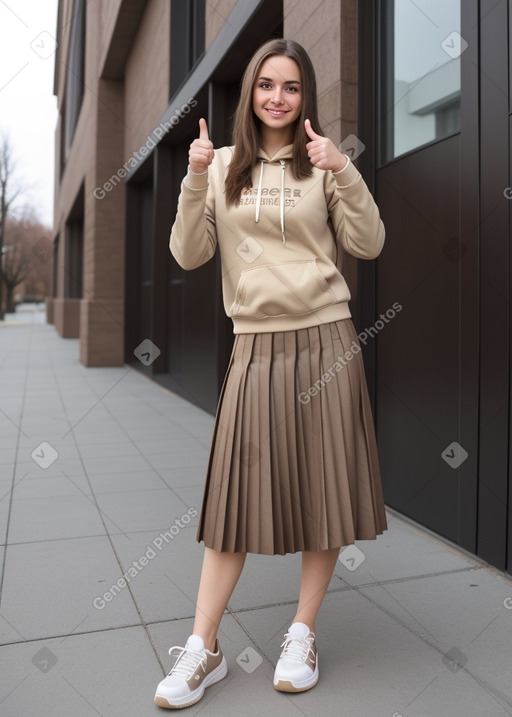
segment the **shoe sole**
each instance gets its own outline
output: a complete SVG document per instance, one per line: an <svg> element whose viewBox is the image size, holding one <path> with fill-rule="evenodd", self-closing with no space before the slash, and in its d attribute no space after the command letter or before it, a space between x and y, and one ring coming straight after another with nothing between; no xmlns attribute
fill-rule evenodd
<svg viewBox="0 0 512 717"><path fill-rule="evenodd" d="M318 676L317 679L312 683L306 686L298 687L294 686L292 682L286 681L281 680L274 684L274 688L279 691L291 693L296 693L306 691L312 688L316 685L318 681Z"/></svg>
<svg viewBox="0 0 512 717"><path fill-rule="evenodd" d="M181 703L176 702L171 704L165 696L159 695L155 695L154 701L157 706L166 709L180 709L188 707L198 702L203 696L206 688L221 680L226 676L228 671L225 658L224 656L219 666L208 675L203 681L200 687L193 691L186 697L181 698L188 701Z"/></svg>
<svg viewBox="0 0 512 717"><path fill-rule="evenodd" d="M318 657L315 667L315 671L312 676L312 682L297 686L293 684L290 680L279 680L273 683L274 688L279 691L292 693L296 693L306 691L310 689L316 685L318 681L319 677L318 664Z"/></svg>

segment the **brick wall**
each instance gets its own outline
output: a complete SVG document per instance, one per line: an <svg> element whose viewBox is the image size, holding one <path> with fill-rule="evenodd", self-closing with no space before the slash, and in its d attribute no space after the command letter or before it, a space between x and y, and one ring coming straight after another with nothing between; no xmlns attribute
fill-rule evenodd
<svg viewBox="0 0 512 717"><path fill-rule="evenodd" d="M236 4L237 0L211 0L207 0L205 12L205 48L207 49L215 38L227 19Z"/></svg>
<svg viewBox="0 0 512 717"><path fill-rule="evenodd" d="M358 97L357 88L358 59L357 32L357 0L323 0L319 3L311 3L300 0L284 0L283 6L284 22L284 37L297 41L306 49L314 65L317 81L319 117L324 134L337 146L350 134L357 134ZM344 252L343 260L343 272L354 299L357 293L357 260Z"/></svg>
<svg viewBox="0 0 512 717"><path fill-rule="evenodd" d="M160 0L149 0L134 43L127 61L125 75L125 154L127 158L143 144L149 132L154 128L169 102L170 39L170 3Z"/></svg>

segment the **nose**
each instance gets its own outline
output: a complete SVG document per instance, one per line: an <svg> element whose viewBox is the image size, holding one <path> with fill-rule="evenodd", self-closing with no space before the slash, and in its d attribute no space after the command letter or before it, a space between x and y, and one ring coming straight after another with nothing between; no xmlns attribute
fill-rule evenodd
<svg viewBox="0 0 512 717"><path fill-rule="evenodd" d="M276 87L273 94L272 100L273 104L282 104L283 102L282 92L282 88L278 87Z"/></svg>

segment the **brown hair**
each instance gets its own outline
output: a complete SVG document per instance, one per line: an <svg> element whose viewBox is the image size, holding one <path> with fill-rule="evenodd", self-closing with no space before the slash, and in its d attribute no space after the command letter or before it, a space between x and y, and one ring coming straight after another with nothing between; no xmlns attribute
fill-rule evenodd
<svg viewBox="0 0 512 717"><path fill-rule="evenodd" d="M313 169L307 153L306 144L310 140L304 129L304 120L309 117L314 132L323 134L319 123L318 116L315 72L309 56L301 45L294 41L277 38L265 42L253 55L243 75L239 102L234 116L233 131L234 154L230 163L225 183L226 205L238 204L243 188L250 188L252 184L252 170L256 162L258 150L261 146L260 121L253 111L253 89L262 64L271 56L283 55L294 60L299 67L302 85L302 99L299 117L295 122L295 133L293 145L292 171L295 179L304 179L312 174Z"/></svg>

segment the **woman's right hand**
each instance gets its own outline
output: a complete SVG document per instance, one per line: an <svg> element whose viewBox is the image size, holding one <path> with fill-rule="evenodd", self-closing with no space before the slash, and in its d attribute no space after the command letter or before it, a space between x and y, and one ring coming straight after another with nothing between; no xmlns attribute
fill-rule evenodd
<svg viewBox="0 0 512 717"><path fill-rule="evenodd" d="M198 174L205 172L213 160L214 156L214 149L213 144L210 140L206 120L202 118L198 121L200 130L198 139L196 139L191 143L189 153L189 164L191 171Z"/></svg>

